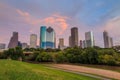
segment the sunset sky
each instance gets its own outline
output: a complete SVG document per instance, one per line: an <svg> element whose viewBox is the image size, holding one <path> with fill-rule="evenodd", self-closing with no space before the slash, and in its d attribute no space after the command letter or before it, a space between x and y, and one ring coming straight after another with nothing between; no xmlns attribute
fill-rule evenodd
<svg viewBox="0 0 120 80"><path fill-rule="evenodd" d="M96 45L99 46L103 47L103 31L106 30L108 31L110 36L113 37L114 42L115 46L116 44L120 44L120 0L0 0L0 43L4 43L8 44L9 41L13 31L15 31L19 32L19 41L29 43L30 34L37 34L38 38L38 45L39 43L39 36L40 26L49 26L53 27L56 33L57 41L57 45L58 43L58 39L60 38L64 38L65 40L65 45L68 46L68 38L70 35L70 31L71 27L78 27L79 31L79 40L84 40L84 36L85 32L89 31L93 31Z"/></svg>

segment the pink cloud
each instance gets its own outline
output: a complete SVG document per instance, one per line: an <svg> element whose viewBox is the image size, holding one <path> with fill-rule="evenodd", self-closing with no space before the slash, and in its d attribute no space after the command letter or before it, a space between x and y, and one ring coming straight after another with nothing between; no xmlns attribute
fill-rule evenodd
<svg viewBox="0 0 120 80"><path fill-rule="evenodd" d="M35 26L38 27L39 27L43 25L50 26L54 28L57 34L62 35L63 33L68 27L67 19L69 19L65 16L61 16L60 14L54 14L48 17L41 19L34 18L31 14L30 16L30 13L22 11L18 9L16 10L19 15L24 18L25 21L29 24L33 25L33 28L32 26L30 32L35 32L33 31L37 32L35 30ZM36 28L37 30L39 29L37 28Z"/></svg>

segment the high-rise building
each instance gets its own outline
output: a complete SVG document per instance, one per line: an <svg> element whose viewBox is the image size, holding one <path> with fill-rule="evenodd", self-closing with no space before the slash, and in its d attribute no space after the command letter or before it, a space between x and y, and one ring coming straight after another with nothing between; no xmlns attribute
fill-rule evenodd
<svg viewBox="0 0 120 80"><path fill-rule="evenodd" d="M62 49L64 46L64 40L65 39L61 38L59 40L59 46L58 44L59 49Z"/></svg>
<svg viewBox="0 0 120 80"><path fill-rule="evenodd" d="M46 26L41 26L40 31L40 48L46 49Z"/></svg>
<svg viewBox="0 0 120 80"><path fill-rule="evenodd" d="M82 48L83 42L84 41L80 40L80 48Z"/></svg>
<svg viewBox="0 0 120 80"><path fill-rule="evenodd" d="M2 43L0 43L0 49L5 49L6 44Z"/></svg>
<svg viewBox="0 0 120 80"><path fill-rule="evenodd" d="M113 40L109 35L107 31L104 31L103 34L104 44L104 48L109 48L113 47Z"/></svg>
<svg viewBox="0 0 120 80"><path fill-rule="evenodd" d="M13 36L12 36L8 45L8 48L14 48L18 46L18 32L13 32Z"/></svg>
<svg viewBox="0 0 120 80"><path fill-rule="evenodd" d="M115 46L113 44L113 39L114 38L110 37L110 47L111 47Z"/></svg>
<svg viewBox="0 0 120 80"><path fill-rule="evenodd" d="M94 45L94 36L92 31L88 31L90 32L86 32L85 35L86 47L93 47Z"/></svg>
<svg viewBox="0 0 120 80"><path fill-rule="evenodd" d="M41 26L40 31L40 47L44 49L50 48L54 49L55 47L55 41L56 43L55 39L56 41L55 33L54 29L50 27L46 28L46 26Z"/></svg>
<svg viewBox="0 0 120 80"><path fill-rule="evenodd" d="M83 48L86 48L87 47L86 42L86 40L83 40L83 45L82 43Z"/></svg>
<svg viewBox="0 0 120 80"><path fill-rule="evenodd" d="M37 35L35 34L31 34L30 37L30 48L36 48L37 46Z"/></svg>
<svg viewBox="0 0 120 80"><path fill-rule="evenodd" d="M78 28L77 27L73 27L72 29L71 27L71 47L79 46L78 45Z"/></svg>

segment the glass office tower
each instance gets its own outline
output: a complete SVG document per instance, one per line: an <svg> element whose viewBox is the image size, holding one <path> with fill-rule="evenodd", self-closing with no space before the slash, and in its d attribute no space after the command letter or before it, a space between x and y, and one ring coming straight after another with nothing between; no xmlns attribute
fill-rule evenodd
<svg viewBox="0 0 120 80"><path fill-rule="evenodd" d="M94 42L94 36L92 31L88 31L90 32L86 32L85 34L86 46L87 47L93 47L95 45Z"/></svg>
<svg viewBox="0 0 120 80"><path fill-rule="evenodd" d="M50 48L54 49L55 47L55 33L53 29L54 28L49 27L48 29L47 27L46 34L46 48Z"/></svg>
<svg viewBox="0 0 120 80"><path fill-rule="evenodd" d="M40 48L46 49L46 26L41 26L40 31Z"/></svg>
<svg viewBox="0 0 120 80"><path fill-rule="evenodd" d="M41 26L40 31L40 48L41 48L45 49L50 48L54 49L55 47L55 34L54 29L50 27L48 28L45 27L47 26Z"/></svg>

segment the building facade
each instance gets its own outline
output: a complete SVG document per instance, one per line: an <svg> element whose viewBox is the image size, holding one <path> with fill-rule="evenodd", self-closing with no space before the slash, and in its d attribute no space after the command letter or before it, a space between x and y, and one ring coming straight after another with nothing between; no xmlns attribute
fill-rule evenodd
<svg viewBox="0 0 120 80"><path fill-rule="evenodd" d="M5 49L6 45L7 44L1 43L0 44L0 49Z"/></svg>
<svg viewBox="0 0 120 80"><path fill-rule="evenodd" d="M22 49L28 48L28 44L26 43L22 43Z"/></svg>
<svg viewBox="0 0 120 80"><path fill-rule="evenodd" d="M86 32L85 35L86 47L93 47L94 45L94 36L92 31L88 31L90 32Z"/></svg>
<svg viewBox="0 0 120 80"><path fill-rule="evenodd" d="M30 37L30 48L36 48L37 46L37 35L35 34L31 34Z"/></svg>
<svg viewBox="0 0 120 80"><path fill-rule="evenodd" d="M59 49L63 49L64 47L64 39L62 38L59 39L59 43L58 47Z"/></svg>
<svg viewBox="0 0 120 80"><path fill-rule="evenodd" d="M8 45L8 48L14 48L18 46L18 32L13 32L13 34Z"/></svg>
<svg viewBox="0 0 120 80"><path fill-rule="evenodd" d="M80 48L83 48L83 42L84 41L80 40L80 46L79 44Z"/></svg>
<svg viewBox="0 0 120 80"><path fill-rule="evenodd" d="M73 27L72 29L71 27L71 47L79 46L78 45L78 28L77 27Z"/></svg>
<svg viewBox="0 0 120 80"><path fill-rule="evenodd" d="M46 26L41 26L40 31L40 48L41 48L45 49L50 48L54 49L55 47L55 41L56 43L55 39L56 41L55 33L54 29L50 27L46 28Z"/></svg>
<svg viewBox="0 0 120 80"><path fill-rule="evenodd" d="M112 37L110 37L107 31L104 31L103 34L104 44L104 48L109 48L113 47L113 41Z"/></svg>

